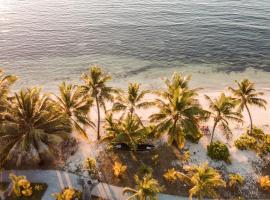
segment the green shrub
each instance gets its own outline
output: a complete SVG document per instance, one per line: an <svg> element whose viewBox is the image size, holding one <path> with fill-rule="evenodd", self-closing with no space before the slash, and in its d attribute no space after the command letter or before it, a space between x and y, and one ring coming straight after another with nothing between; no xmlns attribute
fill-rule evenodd
<svg viewBox="0 0 270 200"><path fill-rule="evenodd" d="M263 140L265 136L265 134L262 129L260 129L256 127L254 127L251 134L249 135L255 138L256 139Z"/></svg>
<svg viewBox="0 0 270 200"><path fill-rule="evenodd" d="M207 155L213 159L218 160L223 160L227 162L230 161L230 154L227 146L219 141L217 141L207 146Z"/></svg>
<svg viewBox="0 0 270 200"><path fill-rule="evenodd" d="M256 143L257 143L256 139L246 134L241 135L243 136L239 136L241 137L234 142L234 143L237 148L241 150L248 150L255 149L256 147Z"/></svg>
<svg viewBox="0 0 270 200"><path fill-rule="evenodd" d="M139 166L138 173L142 175L151 174L153 173L153 168L150 168L152 167L143 163Z"/></svg>

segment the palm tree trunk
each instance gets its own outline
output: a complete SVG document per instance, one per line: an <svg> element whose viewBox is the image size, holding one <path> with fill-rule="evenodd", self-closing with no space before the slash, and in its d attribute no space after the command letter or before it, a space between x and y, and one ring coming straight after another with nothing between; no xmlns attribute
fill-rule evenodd
<svg viewBox="0 0 270 200"><path fill-rule="evenodd" d="M98 123L97 126L98 124L97 131L97 140L100 140L100 112L99 101L97 96L97 94L95 98L96 100L97 109L98 115Z"/></svg>
<svg viewBox="0 0 270 200"><path fill-rule="evenodd" d="M250 130L249 134L252 134L253 128L253 123L250 111L246 103L245 105L246 109L248 113L250 121Z"/></svg>
<svg viewBox="0 0 270 200"><path fill-rule="evenodd" d="M214 136L216 125L217 127L217 121L215 121L214 124L211 136L210 145L212 144Z"/></svg>

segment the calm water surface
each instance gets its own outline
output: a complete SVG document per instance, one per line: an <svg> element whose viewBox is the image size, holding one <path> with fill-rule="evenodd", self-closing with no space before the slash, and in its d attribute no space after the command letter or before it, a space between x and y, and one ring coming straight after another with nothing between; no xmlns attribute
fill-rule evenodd
<svg viewBox="0 0 270 200"><path fill-rule="evenodd" d="M18 86L41 85L46 89L55 90L59 81L78 81L80 74L92 64L99 64L112 73L115 79L114 84L124 86L128 80L141 82L150 87L159 87L160 77L168 76L174 71L178 71L192 74L194 78L193 84L203 86L212 89L222 88L234 79L246 77L252 78L259 84L266 88L270 81L270 0L262 0L150 0L36 0L0 0L0 64L6 71L19 75L21 79Z"/></svg>

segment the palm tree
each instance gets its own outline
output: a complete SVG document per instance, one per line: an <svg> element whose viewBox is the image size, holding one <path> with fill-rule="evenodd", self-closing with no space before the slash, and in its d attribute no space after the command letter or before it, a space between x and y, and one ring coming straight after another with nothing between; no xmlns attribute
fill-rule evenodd
<svg viewBox="0 0 270 200"><path fill-rule="evenodd" d="M266 107L267 101L259 97L261 96L265 93L261 92L257 92L255 88L255 84L249 80L247 79L245 79L240 82L236 81L235 81L238 87L238 88L235 89L231 87L229 87L229 89L237 99L239 104L239 111L242 112L245 108L247 111L249 116L250 122L250 134L252 134L253 128L253 124L250 110L248 106L252 106L252 105L260 107L266 109Z"/></svg>
<svg viewBox="0 0 270 200"><path fill-rule="evenodd" d="M141 122L141 120L136 116L132 116L131 112L130 114L129 112L126 116L123 116L119 119L114 119L112 113L108 114L106 118L105 129L107 134L102 139L103 142L109 142L112 144L118 144L123 143L130 147L131 149L136 151L137 149L137 145L143 143L147 138L149 132L150 135L148 128L144 127Z"/></svg>
<svg viewBox="0 0 270 200"><path fill-rule="evenodd" d="M155 104L159 108L159 112L151 115L149 121L158 123L156 130L158 134L157 137L161 134L167 133L169 137L168 139L168 143L171 144L175 143L180 149L183 148L185 141L185 135L195 136L200 134L199 122L207 117L207 112L201 108L200 104L196 98L197 94L195 90L184 89L180 88L175 88L175 89L161 93L164 100L160 99L156 99Z"/></svg>
<svg viewBox="0 0 270 200"><path fill-rule="evenodd" d="M89 121L88 115L93 101L92 98L85 94L81 87L76 86L71 84L66 84L64 81L59 87L60 95L56 97L58 105L59 105L60 111L62 114L67 115L70 120L70 123L74 130L75 130L82 136L87 139L89 139L85 130L82 126L85 126L94 128L94 124L90 119Z"/></svg>
<svg viewBox="0 0 270 200"><path fill-rule="evenodd" d="M190 199L195 195L197 196L199 200L202 200L205 196L215 198L219 197L218 196L216 189L220 187L226 187L226 183L222 178L220 174L213 168L208 166L208 162L199 166L190 166L184 168L187 172L187 174L186 174L179 172L179 176L181 177L182 175L182 179L186 180L192 187L189 191Z"/></svg>
<svg viewBox="0 0 270 200"><path fill-rule="evenodd" d="M41 94L41 90L37 88L30 89L22 90L18 93L15 93L15 96L8 106L4 118L4 128L1 130L2 134L0 137L0 159L1 165L7 161L14 163L18 166L25 164L35 165L52 158L54 151L63 140L69 137L71 130L70 124L68 118L60 112L51 99L47 94Z"/></svg>
<svg viewBox="0 0 270 200"><path fill-rule="evenodd" d="M11 86L16 82L17 78L16 76L10 75L5 75L3 70L1 68L0 71L0 112L1 112L5 111L8 99L8 95L10 91Z"/></svg>
<svg viewBox="0 0 270 200"><path fill-rule="evenodd" d="M126 194L124 193L133 194L126 200L135 200L133 199L140 200L157 200L158 198L158 193L162 191L163 189L163 187L161 187L157 180L152 177L152 174L146 174L140 181L139 177L136 175L134 176L137 188L137 190L130 188L124 188L123 193Z"/></svg>
<svg viewBox="0 0 270 200"><path fill-rule="evenodd" d="M125 96L122 92L116 97L116 101L113 105L112 111L115 112L121 111L125 112L122 114L126 114L126 112L129 112L132 116L133 114L137 115L136 113L136 109L142 109L140 108L146 109L153 105L153 102L145 101L144 100L145 95L149 93L151 91L145 90L140 91L140 84L136 83L129 83L128 88L127 94Z"/></svg>
<svg viewBox="0 0 270 200"><path fill-rule="evenodd" d="M82 86L90 95L90 96L94 98L97 108L98 115L97 132L97 138L99 141L100 137L100 106L103 107L103 108L106 113L106 107L105 105L106 101L112 101L114 97L113 98L113 93L117 93L117 90L113 88L106 85L106 84L110 79L111 81L111 76L103 72L101 68L96 66L94 66L90 68L88 73L84 73L82 76L82 80L86 83Z"/></svg>
<svg viewBox="0 0 270 200"><path fill-rule="evenodd" d="M219 97L213 100L210 97L206 95L205 96L209 103L209 107L211 111L211 115L214 121L214 123L211 135L211 140L210 144L212 144L216 127L218 126L219 124L222 129L227 139L229 139L232 133L232 132L229 126L229 120L238 122L242 122L242 115L238 112L234 111L236 104L236 100L231 97L227 96L223 93L219 96Z"/></svg>

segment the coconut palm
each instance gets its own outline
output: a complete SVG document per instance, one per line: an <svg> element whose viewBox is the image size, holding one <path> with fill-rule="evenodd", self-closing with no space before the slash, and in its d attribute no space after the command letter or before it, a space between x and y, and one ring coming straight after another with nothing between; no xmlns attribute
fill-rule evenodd
<svg viewBox="0 0 270 200"><path fill-rule="evenodd" d="M136 83L129 83L127 93L126 95L121 92L119 94L116 98L116 101L113 105L112 110L114 112L123 111L123 114L126 114L128 112L132 115L137 115L136 113L136 109L142 109L140 108L146 109L153 105L153 102L145 101L144 100L145 95L151 91L145 90L141 90L140 92L140 84Z"/></svg>
<svg viewBox="0 0 270 200"><path fill-rule="evenodd" d="M255 88L255 84L249 80L247 79L245 79L241 81L242 82L235 81L238 87L239 88L235 88L229 87L229 89L233 94L238 101L239 107L239 111L241 112L245 109L246 109L250 120L250 134L252 134L253 128L253 124L250 109L249 110L249 105L252 106L257 106L266 109L266 107L267 101L259 97L261 96L265 93L261 92L257 92Z"/></svg>
<svg viewBox="0 0 270 200"><path fill-rule="evenodd" d="M5 75L3 70L1 68L0 71L0 112L1 112L5 111L8 99L8 95L10 91L11 86L16 82L17 78L16 76L10 75Z"/></svg>
<svg viewBox="0 0 270 200"><path fill-rule="evenodd" d="M184 168L187 172L187 174L186 174L179 172L179 176L182 176L182 179L186 181L187 183L191 185L192 188L189 191L190 200L195 194L197 196L199 200L202 200L205 196L213 198L217 198L218 196L218 192L217 194L216 189L222 187L226 187L226 183L222 178L220 174L213 168L209 167L207 163L205 163L199 166L189 166Z"/></svg>
<svg viewBox="0 0 270 200"><path fill-rule="evenodd" d="M85 126L94 128L94 124L88 117L89 112L93 101L92 98L85 94L81 87L76 86L71 84L66 84L64 81L59 87L59 92L60 92L59 96L56 96L57 102L59 106L61 114L67 115L70 120L70 123L74 130L75 130L82 136L87 139L88 139L87 133L86 132L84 128Z"/></svg>
<svg viewBox="0 0 270 200"><path fill-rule="evenodd" d="M141 122L141 121L138 117L133 115L129 113L125 116L123 116L119 119L114 119L112 114L111 113L107 115L105 125L105 129L107 134L102 139L103 142L109 142L112 144L116 144L123 143L130 147L131 149L136 151L137 149L137 145L142 143L147 139L148 133L148 128L144 127Z"/></svg>
<svg viewBox="0 0 270 200"><path fill-rule="evenodd" d="M207 112L201 108L200 104L196 98L197 94L195 90L183 89L179 88L175 88L175 89L161 93L163 99L156 99L155 104L159 108L159 112L151 115L149 121L157 123L156 131L158 132L157 136L166 133L168 134L168 143L171 144L175 143L180 149L183 148L185 141L185 136L188 135L195 136L200 135L199 122L207 117Z"/></svg>
<svg viewBox="0 0 270 200"><path fill-rule="evenodd" d="M157 200L158 198L158 193L162 191L163 191L163 187L161 187L157 180L152 177L152 174L146 174L140 181L139 177L136 175L134 176L135 180L137 189L136 190L131 188L124 188L123 193L125 194L127 193L132 195L126 200Z"/></svg>
<svg viewBox="0 0 270 200"><path fill-rule="evenodd" d="M229 96L226 96L223 92L219 97L212 100L209 96L205 95L205 97L208 101L211 114L212 119L213 117L214 123L211 135L211 140L210 144L212 144L216 127L217 127L218 124L223 131L223 132L226 138L228 139L232 136L232 132L229 126L229 121L243 122L242 121L242 115L238 112L234 110L236 106L236 100Z"/></svg>
<svg viewBox="0 0 270 200"><path fill-rule="evenodd" d="M68 138L71 129L68 118L60 112L51 99L47 94L41 94L41 90L37 88L30 89L22 90L20 92L16 93L14 98L8 105L4 118L4 128L2 128L2 134L0 137L0 160L2 165L5 161L9 161L12 163L16 163L17 167L23 164L31 165L35 165L52 158L54 154L55 150L64 139Z"/></svg>
<svg viewBox="0 0 270 200"><path fill-rule="evenodd" d="M106 101L112 101L114 97L113 98L113 93L117 93L117 90L113 88L106 85L106 84L110 79L111 81L111 76L103 72L101 68L96 66L94 66L90 68L88 73L84 73L82 76L82 80L84 81L84 85L82 86L90 95L90 96L94 98L97 108L98 121L97 124L97 138L99 141L100 137L100 107L102 107L106 113L106 107L105 105Z"/></svg>

